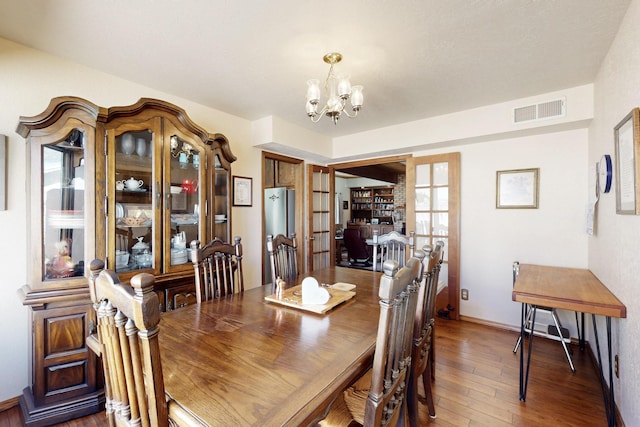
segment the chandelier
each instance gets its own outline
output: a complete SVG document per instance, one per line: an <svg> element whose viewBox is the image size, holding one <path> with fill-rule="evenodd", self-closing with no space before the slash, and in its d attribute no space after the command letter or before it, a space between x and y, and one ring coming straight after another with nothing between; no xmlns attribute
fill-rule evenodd
<svg viewBox="0 0 640 427"><path fill-rule="evenodd" d="M330 117L336 125L343 112L348 118L355 118L363 103L363 86L351 86L348 75L334 75L334 65L342 60L342 55L339 53L328 53L323 58L324 62L331 65L325 83L325 95L327 99L326 105L318 112L318 106L321 94L319 84L319 80L313 79L307 81L306 109L308 117L316 124L323 115ZM350 114L346 108L346 101L350 99L353 114Z"/></svg>

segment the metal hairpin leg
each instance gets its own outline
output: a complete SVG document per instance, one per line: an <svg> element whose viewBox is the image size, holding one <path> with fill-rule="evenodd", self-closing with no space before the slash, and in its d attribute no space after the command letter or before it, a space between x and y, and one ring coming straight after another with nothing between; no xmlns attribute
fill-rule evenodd
<svg viewBox="0 0 640 427"><path fill-rule="evenodd" d="M525 333L525 321L521 325L521 333L520 338L522 345L520 349L520 382L519 386L520 390L520 401L526 401L526 393L528 384L529 372L531 357L534 333L529 333L529 342L527 359L526 374L524 371L524 341L523 341ZM535 326L536 307L532 305L531 310L533 310L531 325L531 331L533 331ZM523 304L523 310L526 309L524 302Z"/></svg>
<svg viewBox="0 0 640 427"><path fill-rule="evenodd" d="M579 323L578 316L578 312L575 312L576 321L578 337L580 351L584 351L585 349L584 324L585 315L584 311L580 313L581 317Z"/></svg>
<svg viewBox="0 0 640 427"><path fill-rule="evenodd" d="M604 380L604 375L601 357L595 314L592 314L592 320L594 331L600 377L601 384L607 419L607 425L610 427L615 427L616 423L615 408L615 402L613 382L613 368L611 342L611 317L606 315L607 346L609 366L609 395L607 396L606 384Z"/></svg>

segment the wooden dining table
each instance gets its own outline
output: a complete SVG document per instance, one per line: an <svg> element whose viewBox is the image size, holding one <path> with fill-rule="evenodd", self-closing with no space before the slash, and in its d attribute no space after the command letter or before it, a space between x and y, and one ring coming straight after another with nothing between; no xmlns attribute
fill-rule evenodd
<svg viewBox="0 0 640 427"><path fill-rule="evenodd" d="M181 407L202 422L212 426L291 426L312 425L322 418L340 392L372 366L379 316L378 288L381 273L341 267L329 267L300 277L312 276L325 285L341 282L356 284L354 297L323 314L316 313L265 301L265 297L271 294L271 286L264 286L164 313L161 318L159 339L162 367L166 393Z"/></svg>

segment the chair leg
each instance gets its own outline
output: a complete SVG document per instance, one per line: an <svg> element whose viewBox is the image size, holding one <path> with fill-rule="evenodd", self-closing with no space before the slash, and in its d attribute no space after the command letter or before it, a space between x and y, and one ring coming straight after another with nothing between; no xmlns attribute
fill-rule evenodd
<svg viewBox="0 0 640 427"><path fill-rule="evenodd" d="M572 372L575 372L575 367L572 360L569 349L566 343L562 334L561 327L559 320L555 311L555 310L551 312L551 316L553 320L559 339L563 347L564 352ZM527 309L526 315L523 311L523 316L525 327L525 329L529 329L531 335L535 332L532 330L530 330L532 312L534 310ZM519 347L521 344L521 336L518 337L513 350L513 354L517 352ZM524 311L524 304L523 309Z"/></svg>
<svg viewBox="0 0 640 427"><path fill-rule="evenodd" d="M434 420L436 417L431 381L432 379L430 374L431 370L430 366L422 374L423 385L425 392L426 398L426 402L428 409L429 417ZM431 365L431 360L429 360L428 364Z"/></svg>
<svg viewBox="0 0 640 427"><path fill-rule="evenodd" d="M407 406L408 418L410 427L418 427L419 425L418 421L419 417L418 403L419 399L418 392L418 379L414 377L414 373L413 369L412 369L408 383L407 382L408 387L405 400L406 408Z"/></svg>
<svg viewBox="0 0 640 427"><path fill-rule="evenodd" d="M521 336L519 335L516 342L514 347L513 349L513 353L517 353L519 347L521 343Z"/></svg>
<svg viewBox="0 0 640 427"><path fill-rule="evenodd" d="M572 372L575 373L575 368L566 343L564 338L562 334L560 322L554 309L551 314L561 343L563 347L567 360L570 366Z"/></svg>
<svg viewBox="0 0 640 427"><path fill-rule="evenodd" d="M430 371L431 379L433 381L435 381L435 319L432 324L431 333L431 345L429 357L429 366L428 370Z"/></svg>

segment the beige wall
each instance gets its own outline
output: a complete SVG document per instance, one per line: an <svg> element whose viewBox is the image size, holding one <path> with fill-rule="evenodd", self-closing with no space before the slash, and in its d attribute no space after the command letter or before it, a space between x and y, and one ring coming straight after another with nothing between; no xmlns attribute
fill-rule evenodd
<svg viewBox="0 0 640 427"><path fill-rule="evenodd" d="M597 212L597 234L588 241L589 253L589 268L626 304L628 317L622 320L613 320L612 327L614 334L614 354L619 354L620 379L615 381L616 402L627 426L640 426L640 411L637 406L637 399L640 393L640 341L637 337L640 330L640 216L615 214L615 182L610 193L601 195ZM589 164L595 164L604 153L615 156L613 129L633 108L640 106L640 30L637 24L640 19L640 1L634 0L631 5L595 81L595 118L589 130ZM601 337L605 333L604 322L600 322L599 327ZM605 353L604 358L606 364L607 357Z"/></svg>

